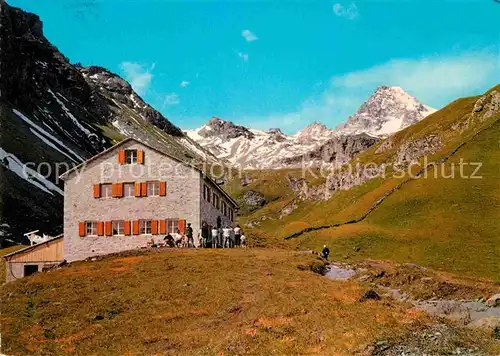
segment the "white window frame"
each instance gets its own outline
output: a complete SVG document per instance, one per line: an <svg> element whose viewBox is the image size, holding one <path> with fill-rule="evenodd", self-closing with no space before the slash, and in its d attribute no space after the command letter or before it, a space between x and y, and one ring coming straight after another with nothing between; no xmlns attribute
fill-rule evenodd
<svg viewBox="0 0 500 356"><path fill-rule="evenodd" d="M139 225L139 233L142 235L152 235L152 220L146 219L144 220L140 220Z"/></svg>
<svg viewBox="0 0 500 356"><path fill-rule="evenodd" d="M123 183L123 196L127 198L131 197L135 197L135 183L130 182L127 182ZM131 195L127 195L127 187L129 186L131 187L130 194Z"/></svg>
<svg viewBox="0 0 500 356"><path fill-rule="evenodd" d="M88 236L97 236L97 221L86 221L85 224L85 235ZM89 232L90 230L90 234Z"/></svg>
<svg viewBox="0 0 500 356"><path fill-rule="evenodd" d="M124 229L125 223L124 225L124 220L113 220L112 223L112 235L115 236L124 236ZM115 234L115 230L117 231Z"/></svg>
<svg viewBox="0 0 500 356"><path fill-rule="evenodd" d="M169 234L177 233L178 227L178 223L179 219L173 218L171 219L166 219L166 233Z"/></svg>
<svg viewBox="0 0 500 356"><path fill-rule="evenodd" d="M158 181L148 181L147 183L146 181L147 191L147 195L148 197L153 196L160 196L160 182ZM151 192L150 190L151 187Z"/></svg>
<svg viewBox="0 0 500 356"><path fill-rule="evenodd" d="M138 150L134 149L129 149L125 150L125 163L128 164L137 164L138 162Z"/></svg>

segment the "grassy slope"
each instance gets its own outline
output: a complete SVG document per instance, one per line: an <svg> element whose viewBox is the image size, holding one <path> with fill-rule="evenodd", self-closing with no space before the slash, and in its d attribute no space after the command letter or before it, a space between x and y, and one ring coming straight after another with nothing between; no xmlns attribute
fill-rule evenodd
<svg viewBox="0 0 500 356"><path fill-rule="evenodd" d="M308 233L288 243L291 247L304 248L320 248L324 242L331 244L336 258L386 258L396 260L413 261L441 269L496 279L500 278L500 267L494 257L499 255L500 241L494 232L500 230L499 188L499 123L474 138L474 134L498 120L498 115L482 122L478 121L467 130L460 133L452 129L453 125L467 120L478 97L457 100L424 120L392 136L393 148L381 154L375 154L378 145L367 150L357 158L361 162L374 162L378 164L390 161L402 143L434 133L440 134L444 143L442 150L431 156L431 160L439 160L464 142L472 140L455 153L445 167L448 171L452 163L458 164L461 158L467 161L481 161L484 178L480 180L464 179L434 179L430 172L429 178L410 182L383 203L364 222L354 225ZM246 229L250 235L265 236L269 245L293 233L308 227L344 222L359 217L379 198L401 181L390 177L386 179L375 179L355 188L337 193L327 202L299 202L299 208L286 218L278 220L279 210L295 196L289 187L278 184L281 199L243 217L242 222L259 220L264 215L269 217L255 229ZM246 187L238 187L240 191L251 189L262 190L257 184L273 185L273 174L276 181L282 179L283 172L267 172L267 180L258 180ZM474 168L470 166L465 168L466 172Z"/></svg>
<svg viewBox="0 0 500 356"><path fill-rule="evenodd" d="M438 178L434 176L435 170L429 172L428 178L411 181L399 191L392 195L361 224L311 233L303 237L301 243L306 246L313 245L317 247L326 242L330 243L337 257L347 254L355 258L388 258L400 261L412 261L435 268L463 274L470 274L494 279L500 282L500 266L499 262L500 249L500 173L498 162L500 162L500 121L495 126L479 135L474 141L460 149L448 163L437 168ZM481 179L447 179L442 177L441 170L450 175L453 164L458 173L461 158L466 162L482 162L480 171ZM464 166L464 175L469 176L476 167ZM359 252L353 252L353 248L360 248Z"/></svg>
<svg viewBox="0 0 500 356"><path fill-rule="evenodd" d="M3 351L7 354L55 354L74 353L87 355L98 354L146 354L205 355L242 354L266 355L275 354L313 354L344 355L350 352L359 351L366 345L381 339L397 340L411 330L416 330L429 321L425 315L407 310L408 306L385 300L377 302L357 302L365 288L354 282L338 282L330 281L310 271L297 269L298 265L309 265L317 260L311 255L299 255L290 251L249 249L245 250L178 250L156 251L143 255L108 258L101 261L76 263L58 270L39 274L5 285L0 289ZM475 344L486 348L495 347L483 334L457 334L460 345Z"/></svg>

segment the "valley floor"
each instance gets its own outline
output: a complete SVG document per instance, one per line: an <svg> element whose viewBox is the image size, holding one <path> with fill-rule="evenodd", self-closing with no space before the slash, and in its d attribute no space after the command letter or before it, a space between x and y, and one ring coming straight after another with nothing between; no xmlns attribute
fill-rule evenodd
<svg viewBox="0 0 500 356"><path fill-rule="evenodd" d="M491 334L443 321L433 320L407 303L398 302L390 297L363 301L362 296L371 288L370 279L379 278L379 284L392 285L386 280L390 275L399 288L405 288L405 280L414 280L403 270L386 266L384 274L377 271L382 265L366 269L370 277L364 281L333 281L315 272L323 271L325 264L316 255L277 249L184 250L169 249L144 252L133 252L86 262L79 262L4 285L0 288L2 348L0 352L17 355L36 354L68 354L97 355L113 354L232 355L287 355L294 354L347 355L351 354L384 355L400 354L401 350L421 350L430 354L451 353L457 350L477 355L500 353L500 343ZM495 287L486 283L479 285L470 284L450 289L455 296L468 296L472 293L490 292ZM405 290L412 293L423 293L418 284Z"/></svg>

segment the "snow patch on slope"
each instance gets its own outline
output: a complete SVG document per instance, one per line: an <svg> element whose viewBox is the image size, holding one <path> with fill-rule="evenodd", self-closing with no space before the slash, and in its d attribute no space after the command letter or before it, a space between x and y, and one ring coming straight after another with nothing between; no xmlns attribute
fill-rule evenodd
<svg viewBox="0 0 500 356"><path fill-rule="evenodd" d="M53 183L46 179L45 177L29 167L13 154L6 151L0 147L0 160L2 160L2 164L8 169L29 183L35 186L45 192L53 196L55 192L63 196L63 191L57 186Z"/></svg>
<svg viewBox="0 0 500 356"><path fill-rule="evenodd" d="M92 132L91 132L80 123L76 118L65 105L52 91L51 89L46 90L51 94L61 107L69 118L70 118L77 127L88 136L92 135Z"/></svg>
<svg viewBox="0 0 500 356"><path fill-rule="evenodd" d="M15 109L12 109L13 113L17 115L20 118L31 126L30 130L33 133L44 142L53 148L60 152L75 162L75 157L79 162L83 162L84 158L79 155L65 145L62 141L58 139L38 125L19 111ZM54 142L63 147L68 151L64 152L53 143ZM72 154L73 156L72 158L68 153ZM45 135L47 137L43 137L41 134ZM53 142L50 142L49 139L50 138Z"/></svg>

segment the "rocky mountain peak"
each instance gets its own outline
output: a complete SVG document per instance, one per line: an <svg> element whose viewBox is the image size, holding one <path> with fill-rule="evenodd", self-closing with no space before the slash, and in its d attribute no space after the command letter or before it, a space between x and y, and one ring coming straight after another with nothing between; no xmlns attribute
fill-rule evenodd
<svg viewBox="0 0 500 356"><path fill-rule="evenodd" d="M323 124L315 121L309 125L297 134L297 138L298 142L303 143L310 143L316 141L325 139L331 137L333 132L329 129Z"/></svg>
<svg viewBox="0 0 500 356"><path fill-rule="evenodd" d="M280 128L270 128L268 131L269 134L274 134L283 135L283 133Z"/></svg>
<svg viewBox="0 0 500 356"><path fill-rule="evenodd" d="M336 132L342 134L349 134L366 133L376 136L387 136L419 121L435 111L434 109L424 105L412 96L399 87L380 86L374 93L358 110L354 115L350 116L346 123L337 128Z"/></svg>
<svg viewBox="0 0 500 356"><path fill-rule="evenodd" d="M227 140L240 137L244 137L248 139L253 139L255 135L251 131L245 127L240 125L237 125L230 121L226 121L214 116L203 127L198 130L198 135L205 138L214 137L218 137L224 140Z"/></svg>

